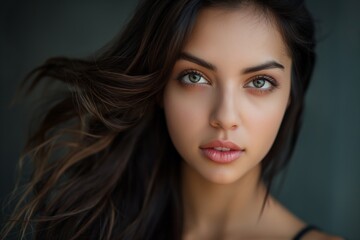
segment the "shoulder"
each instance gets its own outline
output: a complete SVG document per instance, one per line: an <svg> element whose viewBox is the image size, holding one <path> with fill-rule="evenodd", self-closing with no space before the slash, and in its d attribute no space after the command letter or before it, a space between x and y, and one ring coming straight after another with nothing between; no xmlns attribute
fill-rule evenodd
<svg viewBox="0 0 360 240"><path fill-rule="evenodd" d="M285 207L275 199L271 198L268 207L268 211L265 215L265 221L266 225L270 226L271 232L271 236L277 236L273 239L295 239L294 237L299 235L299 233L309 226L312 226L307 224L292 213ZM328 234L319 230L315 226L315 229L310 229L300 237L301 240L345 240L344 238Z"/></svg>
<svg viewBox="0 0 360 240"><path fill-rule="evenodd" d="M270 196L262 219L263 227L267 230L265 235L270 236L274 239L296 239L300 233L310 225L300 219L291 212L284 206L279 202L271 196ZM311 228L299 238L302 240L345 240L344 238L328 234L319 230L315 226L315 229Z"/></svg>
<svg viewBox="0 0 360 240"><path fill-rule="evenodd" d="M301 238L301 240L345 240L344 238L327 234L323 232L317 231L319 230L315 230L308 233Z"/></svg>

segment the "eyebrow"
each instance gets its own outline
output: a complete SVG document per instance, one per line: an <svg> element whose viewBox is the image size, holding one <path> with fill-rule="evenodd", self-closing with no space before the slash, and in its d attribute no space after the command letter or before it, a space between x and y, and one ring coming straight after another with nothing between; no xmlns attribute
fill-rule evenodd
<svg viewBox="0 0 360 240"><path fill-rule="evenodd" d="M269 69L277 68L282 69L282 70L286 68L281 64L275 61L269 61L262 64L255 66L247 68L242 71L243 74L246 74L255 72L267 69Z"/></svg>
<svg viewBox="0 0 360 240"><path fill-rule="evenodd" d="M216 67L212 64L202 59L191 54L186 52L182 52L179 58L179 59L183 59L194 63L204 67L211 70L216 71Z"/></svg>
<svg viewBox="0 0 360 240"><path fill-rule="evenodd" d="M264 63L259 65L246 68L241 73L246 74L255 72L267 69L279 68L280 69L285 69L285 67L281 64L273 60L272 61L268 61ZM216 66L202 59L191 54L186 52L182 52L180 55L179 59L181 59L189 61L204 67L211 70L216 71Z"/></svg>

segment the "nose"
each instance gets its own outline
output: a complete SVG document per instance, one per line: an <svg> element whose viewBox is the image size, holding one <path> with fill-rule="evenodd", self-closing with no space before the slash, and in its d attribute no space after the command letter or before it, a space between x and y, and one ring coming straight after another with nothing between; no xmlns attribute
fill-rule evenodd
<svg viewBox="0 0 360 240"><path fill-rule="evenodd" d="M211 127L218 128L225 130L234 130L239 127L240 121L240 117L237 104L236 96L237 95L228 91L220 94L217 98L212 111L209 122Z"/></svg>

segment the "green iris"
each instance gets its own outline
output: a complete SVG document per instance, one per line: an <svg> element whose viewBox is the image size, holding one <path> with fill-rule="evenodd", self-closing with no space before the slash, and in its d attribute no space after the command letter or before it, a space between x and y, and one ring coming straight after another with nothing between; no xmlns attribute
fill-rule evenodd
<svg viewBox="0 0 360 240"><path fill-rule="evenodd" d="M188 77L189 77L189 79L192 83L196 83L200 81L201 77L199 74L194 73L190 73Z"/></svg>
<svg viewBox="0 0 360 240"><path fill-rule="evenodd" d="M265 84L265 80L261 79L256 79L258 80L254 80L253 83L256 88L260 88L264 86Z"/></svg>

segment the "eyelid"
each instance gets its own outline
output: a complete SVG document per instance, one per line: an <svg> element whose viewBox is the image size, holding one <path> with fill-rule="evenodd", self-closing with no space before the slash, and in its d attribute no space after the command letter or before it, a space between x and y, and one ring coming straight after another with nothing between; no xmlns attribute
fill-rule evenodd
<svg viewBox="0 0 360 240"><path fill-rule="evenodd" d="M245 86L249 84L251 82L258 79L263 79L269 82L272 86L276 87L280 86L279 85L278 81L274 78L268 75L263 75L264 74L260 75L257 75L249 79L245 85Z"/></svg>
<svg viewBox="0 0 360 240"><path fill-rule="evenodd" d="M264 79L268 81L274 86L278 86L278 82L274 79L276 78L270 77L272 76L261 74L263 75L256 75L256 76L251 78L248 82L249 82L259 79Z"/></svg>
<svg viewBox="0 0 360 240"><path fill-rule="evenodd" d="M277 80L271 76L262 74L263 75L257 75L251 78L247 82L244 86L244 88L247 88L258 93L263 94L270 92L278 88L279 84ZM257 79L261 79L267 81L271 86L267 88L259 88L251 86L247 86L251 83Z"/></svg>
<svg viewBox="0 0 360 240"><path fill-rule="evenodd" d="M202 84L206 84L204 83L186 83L182 81L182 78L187 75L193 73L197 74L199 75L207 81L210 86L211 83L209 79L206 75L199 71L194 69L187 69L183 71L178 75L177 80L178 80L183 83L186 84L191 85Z"/></svg>

